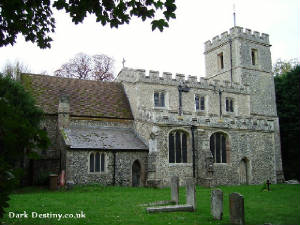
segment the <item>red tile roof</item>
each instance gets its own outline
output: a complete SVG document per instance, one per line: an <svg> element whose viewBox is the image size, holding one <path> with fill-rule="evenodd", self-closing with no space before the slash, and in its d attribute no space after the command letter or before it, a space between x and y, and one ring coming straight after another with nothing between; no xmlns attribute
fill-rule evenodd
<svg viewBox="0 0 300 225"><path fill-rule="evenodd" d="M58 106L60 95L69 96L70 104L70 114L74 116L103 117L125 119L133 119L133 118L129 103L124 90L121 84L116 82L106 82L86 80L82 80L70 78L64 78L44 75L22 74L21 77L21 81L26 90L30 92L34 97L38 106L42 108L45 113L50 114L56 114L58 110Z"/></svg>

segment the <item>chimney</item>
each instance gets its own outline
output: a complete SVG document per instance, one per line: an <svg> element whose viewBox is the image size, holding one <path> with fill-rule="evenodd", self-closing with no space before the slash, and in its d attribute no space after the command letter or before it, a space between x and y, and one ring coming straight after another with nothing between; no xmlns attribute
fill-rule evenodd
<svg viewBox="0 0 300 225"><path fill-rule="evenodd" d="M58 128L61 129L65 128L69 126L69 121L70 121L69 117L70 109L69 96L65 95L61 95L59 99L58 112Z"/></svg>

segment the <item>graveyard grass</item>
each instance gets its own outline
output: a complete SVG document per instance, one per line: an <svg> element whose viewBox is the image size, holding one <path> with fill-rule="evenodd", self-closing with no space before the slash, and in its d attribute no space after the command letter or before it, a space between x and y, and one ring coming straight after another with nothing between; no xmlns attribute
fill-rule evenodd
<svg viewBox="0 0 300 225"><path fill-rule="evenodd" d="M10 207L6 209L6 214L2 222L2 224L99 224L103 225L107 224L112 225L116 224L120 225L157 224L169 225L180 224L199 224L204 225L209 224L230 224L229 217L229 194L233 192L239 192L244 196L245 206L245 219L247 225L257 225L266 223L291 225L294 224L300 224L300 185L276 184L278 185L271 185L271 191L262 191L263 185L239 186L224 186L218 187L224 191L224 211L223 220L219 221L214 220L210 213L210 189L197 186L196 192L197 204L197 208L196 212L179 212L148 214L146 211L146 206L141 206L141 204L164 200L170 200L170 188L159 189L147 188L117 187L106 187L95 185L76 187L71 190L50 191L46 189L37 187L20 189L10 196ZM86 218L74 219L44 219L30 218L31 212L46 213L51 213L74 214L82 212L85 214ZM23 213L24 210L29 214L29 218L25 219L13 219L8 217L8 212ZM180 204L185 204L185 188L180 188Z"/></svg>

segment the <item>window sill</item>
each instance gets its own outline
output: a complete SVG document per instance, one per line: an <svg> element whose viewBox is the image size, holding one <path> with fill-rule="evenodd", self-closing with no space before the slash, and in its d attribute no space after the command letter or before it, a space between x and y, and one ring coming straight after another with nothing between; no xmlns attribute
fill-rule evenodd
<svg viewBox="0 0 300 225"><path fill-rule="evenodd" d="M222 167L220 166L232 166L232 164L230 163L214 163L214 166L218 167L218 166Z"/></svg>
<svg viewBox="0 0 300 225"><path fill-rule="evenodd" d="M206 115L206 111L204 110L196 110L195 112L197 116L202 116Z"/></svg>
<svg viewBox="0 0 300 225"><path fill-rule="evenodd" d="M192 168L192 163L169 163L169 167L183 166L191 166Z"/></svg>
<svg viewBox="0 0 300 225"><path fill-rule="evenodd" d="M152 109L157 110L167 110L167 107L166 106L162 107L157 106Z"/></svg>
<svg viewBox="0 0 300 225"><path fill-rule="evenodd" d="M231 112L225 111L223 115L225 117L231 117L236 115L235 112Z"/></svg>
<svg viewBox="0 0 300 225"><path fill-rule="evenodd" d="M89 175L105 175L109 173L105 171L103 172L88 172Z"/></svg>

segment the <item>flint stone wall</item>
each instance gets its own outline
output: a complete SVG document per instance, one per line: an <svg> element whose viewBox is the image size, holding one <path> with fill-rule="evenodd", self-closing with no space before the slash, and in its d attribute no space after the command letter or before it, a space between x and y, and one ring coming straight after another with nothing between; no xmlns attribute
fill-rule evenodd
<svg viewBox="0 0 300 225"><path fill-rule="evenodd" d="M67 180L73 180L75 184L81 184L96 183L104 185L113 185L113 178L114 162L113 153L109 151L99 151L77 150L66 150L67 160L66 164L67 170L66 172ZM116 152L116 161L115 180L115 184L122 186L132 186L132 165L134 161L138 160L141 166L141 186L145 186L146 177L147 153L148 152ZM97 173L93 173L89 172L89 156L91 152L97 152L105 154L105 168L104 172Z"/></svg>

